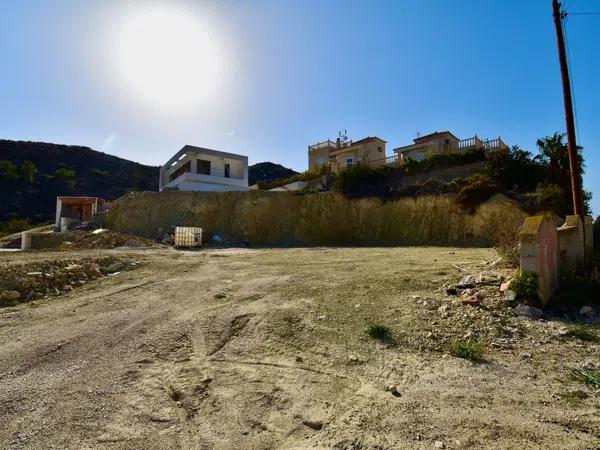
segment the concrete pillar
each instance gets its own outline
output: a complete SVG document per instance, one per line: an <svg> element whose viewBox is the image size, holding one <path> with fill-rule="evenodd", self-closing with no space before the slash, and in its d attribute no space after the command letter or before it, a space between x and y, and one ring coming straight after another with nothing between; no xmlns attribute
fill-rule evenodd
<svg viewBox="0 0 600 450"><path fill-rule="evenodd" d="M542 306L546 306L558 288L559 282L558 247L558 240L557 231L553 223L547 218L543 216L527 217L519 233L521 245L520 250L520 266L523 271L532 272L537 274L539 278L539 296Z"/></svg>
<svg viewBox="0 0 600 450"><path fill-rule="evenodd" d="M22 232L21 235L21 250L30 250L31 248L32 236L31 238L32 232Z"/></svg>
<svg viewBox="0 0 600 450"><path fill-rule="evenodd" d="M567 272L571 272L576 270L582 266L584 262L585 245L584 240L584 227L580 216L574 215L570 215L566 217L565 222L562 226L558 228L559 249L560 265L561 271Z"/></svg>

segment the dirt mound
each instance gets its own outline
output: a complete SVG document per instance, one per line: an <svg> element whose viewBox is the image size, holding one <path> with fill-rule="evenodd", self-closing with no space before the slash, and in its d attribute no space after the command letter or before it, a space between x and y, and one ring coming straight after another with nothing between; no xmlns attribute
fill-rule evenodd
<svg viewBox="0 0 600 450"><path fill-rule="evenodd" d="M62 259L4 267L0 268L0 307L11 306L41 298L60 294L69 291L90 281L103 276L112 274L135 267L139 263L122 258L108 256L99 258L71 259Z"/></svg>
<svg viewBox="0 0 600 450"><path fill-rule="evenodd" d="M125 247L148 247L158 245L155 241L143 237L108 231L95 234L89 231L79 230L68 233L70 234L68 240L61 244L61 248L68 249L110 248Z"/></svg>

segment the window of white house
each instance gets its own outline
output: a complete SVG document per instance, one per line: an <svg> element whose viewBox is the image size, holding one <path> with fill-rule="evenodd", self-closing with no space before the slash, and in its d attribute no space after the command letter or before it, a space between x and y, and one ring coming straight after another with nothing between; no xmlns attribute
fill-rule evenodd
<svg viewBox="0 0 600 450"><path fill-rule="evenodd" d="M230 178L230 165L229 163L225 163L224 168L224 175L226 178Z"/></svg>
<svg viewBox="0 0 600 450"><path fill-rule="evenodd" d="M352 166L353 162L353 159L352 158L347 158L346 161L347 168L348 167Z"/></svg>
<svg viewBox="0 0 600 450"><path fill-rule="evenodd" d="M325 157L323 156L318 156L316 159L316 164L320 166L325 164Z"/></svg>
<svg viewBox="0 0 600 450"><path fill-rule="evenodd" d="M209 175L211 174L211 161L204 160L198 159L197 162L197 172L198 174Z"/></svg>

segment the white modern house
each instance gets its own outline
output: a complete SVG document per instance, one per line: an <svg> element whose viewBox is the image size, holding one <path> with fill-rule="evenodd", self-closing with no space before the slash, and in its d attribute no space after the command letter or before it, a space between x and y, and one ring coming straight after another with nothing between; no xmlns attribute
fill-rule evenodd
<svg viewBox="0 0 600 450"><path fill-rule="evenodd" d="M246 156L186 145L160 168L159 181L159 191L170 189L184 191L241 191L248 190L248 160Z"/></svg>

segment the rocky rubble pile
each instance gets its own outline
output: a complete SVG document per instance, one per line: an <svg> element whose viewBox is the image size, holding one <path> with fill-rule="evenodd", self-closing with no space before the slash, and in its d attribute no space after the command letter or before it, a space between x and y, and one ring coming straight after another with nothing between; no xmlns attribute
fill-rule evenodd
<svg viewBox="0 0 600 450"><path fill-rule="evenodd" d="M157 245L154 241L142 237L119 233L107 230L96 230L92 232L85 230L78 230L69 232L68 240L62 243L61 247L68 249L103 248L132 247L136 248L143 247L149 247Z"/></svg>
<svg viewBox="0 0 600 450"><path fill-rule="evenodd" d="M17 305L17 304L64 293L83 285L90 281L106 275L112 275L124 270L128 270L137 266L137 262L115 257L104 257L100 258L66 259L55 260L4 267L0 267L0 307Z"/></svg>
<svg viewBox="0 0 600 450"><path fill-rule="evenodd" d="M534 342L547 342L553 339L569 339L573 333L571 331L572 324L564 321L564 317L553 311L544 311L532 306L515 303L509 289L512 271L485 271L472 275L464 275L458 283L442 288L445 298L422 298L417 295L412 298L419 307L430 311L427 315L430 326L421 333L413 336L418 348L443 351L449 343L459 341L477 341L504 351L509 351L529 346ZM579 323L595 323L596 313L595 308L586 306L573 312Z"/></svg>

